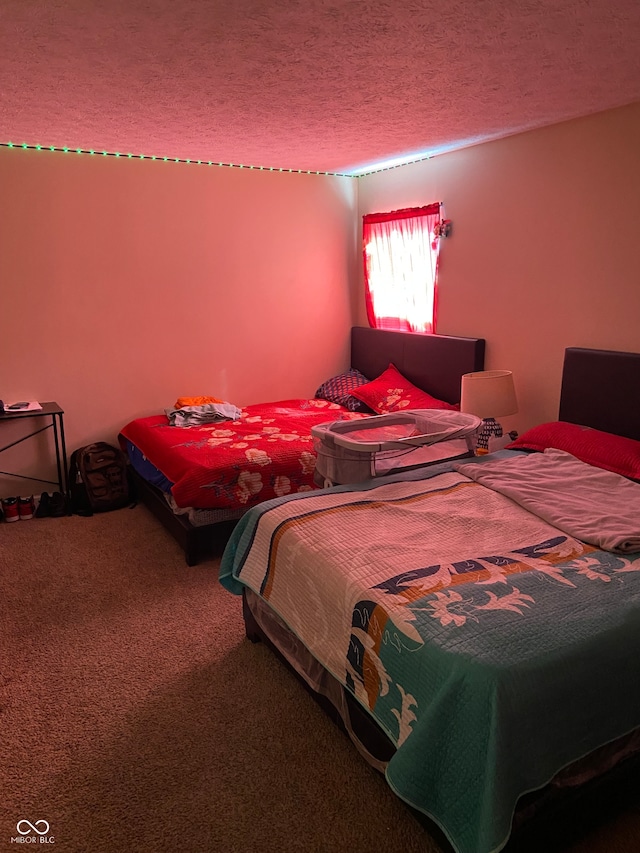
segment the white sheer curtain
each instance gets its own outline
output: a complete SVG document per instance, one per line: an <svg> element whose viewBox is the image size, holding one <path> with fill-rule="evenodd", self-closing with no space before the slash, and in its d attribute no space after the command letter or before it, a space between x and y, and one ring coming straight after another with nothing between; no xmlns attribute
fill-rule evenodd
<svg viewBox="0 0 640 853"><path fill-rule="evenodd" d="M408 209L384 214L368 214L363 217L363 239L367 308L370 325L374 327L426 333L435 331L437 268L440 239L433 234L440 221L440 203L425 207Z"/></svg>

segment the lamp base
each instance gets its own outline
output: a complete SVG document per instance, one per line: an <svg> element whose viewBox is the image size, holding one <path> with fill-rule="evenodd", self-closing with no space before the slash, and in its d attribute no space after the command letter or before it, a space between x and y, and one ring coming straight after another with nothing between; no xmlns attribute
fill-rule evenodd
<svg viewBox="0 0 640 853"><path fill-rule="evenodd" d="M485 418L479 431L476 437L475 455L485 455L489 453L489 443L492 438L499 438L503 436L503 431L501 425L493 418Z"/></svg>

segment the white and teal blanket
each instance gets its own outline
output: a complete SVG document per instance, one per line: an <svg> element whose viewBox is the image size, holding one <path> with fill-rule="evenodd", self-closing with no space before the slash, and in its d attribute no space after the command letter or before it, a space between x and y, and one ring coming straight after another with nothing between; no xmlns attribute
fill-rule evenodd
<svg viewBox="0 0 640 853"><path fill-rule="evenodd" d="M398 747L385 772L389 783L399 796L438 822L458 853L492 853L507 843L516 802L522 794L542 787L564 766L640 725L640 552L616 553L588 544L501 494L493 480L490 488L476 481L474 472L491 471L491 456L481 460L435 476L436 469L266 502L243 516L222 558L220 581L233 593L249 587L263 597L322 664L356 696ZM533 468L527 456L506 451L496 455L506 464ZM640 484L624 496L635 502L635 517L640 519ZM627 533L607 532L628 544ZM614 525L616 513L604 514Z"/></svg>

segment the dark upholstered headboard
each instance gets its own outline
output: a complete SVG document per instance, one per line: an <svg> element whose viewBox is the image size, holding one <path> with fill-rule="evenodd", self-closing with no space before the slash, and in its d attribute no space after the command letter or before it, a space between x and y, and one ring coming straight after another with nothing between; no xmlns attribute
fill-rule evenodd
<svg viewBox="0 0 640 853"><path fill-rule="evenodd" d="M634 439L640 440L640 354L636 353L580 348L575 347L565 349L559 413L560 420L579 424Z"/></svg>
<svg viewBox="0 0 640 853"><path fill-rule="evenodd" d="M485 339L435 335L414 334L361 327L353 327L351 333L351 366L359 370L369 379L375 379L392 363L413 384L437 398L452 403L460 403L461 378L463 374L484 369Z"/></svg>

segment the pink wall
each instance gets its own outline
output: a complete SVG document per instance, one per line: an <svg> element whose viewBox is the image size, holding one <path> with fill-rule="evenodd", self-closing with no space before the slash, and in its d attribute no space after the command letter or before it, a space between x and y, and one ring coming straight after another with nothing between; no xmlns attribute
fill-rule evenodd
<svg viewBox="0 0 640 853"><path fill-rule="evenodd" d="M438 332L487 338L487 369L512 368L519 398L519 415L504 420L504 426L521 430L557 417L563 353L566 346L640 351L640 269L638 249L640 226L640 103L631 106L435 157L429 160L363 177L359 182L359 215L443 200L447 217L453 220L453 235L442 243L440 273ZM363 304L358 317L365 317Z"/></svg>
<svg viewBox="0 0 640 853"><path fill-rule="evenodd" d="M347 362L349 329L356 309L355 266L357 183L354 179L109 158L97 156L0 149L0 267L2 327L0 338L0 398L56 401L64 408L68 451L99 438L113 442L120 427L134 417L159 412L182 395L212 394L239 404L312 395L319 383ZM42 436L0 455L0 470L48 477L52 471L48 441ZM0 496L43 491L45 486L0 478ZM0 447L18 434L13 425L0 425Z"/></svg>
<svg viewBox="0 0 640 853"><path fill-rule="evenodd" d="M451 153L357 179L0 149L0 273L2 324L0 339L0 397L57 401L65 408L68 450L96 439L114 440L118 429L131 418L159 411L183 394L218 394L238 404L312 394L319 382L347 363L348 328L355 322L365 322L360 255L361 214L442 200L454 224L453 236L442 243L438 332L487 338L487 367L514 370L521 412L504 423L520 430L557 416L563 350L570 345L640 351L637 233L640 226L640 104ZM35 474L52 467L46 440L37 439L0 456L0 469ZM0 477L0 496L42 489ZM12 427L0 430L0 445L12 439Z"/></svg>

